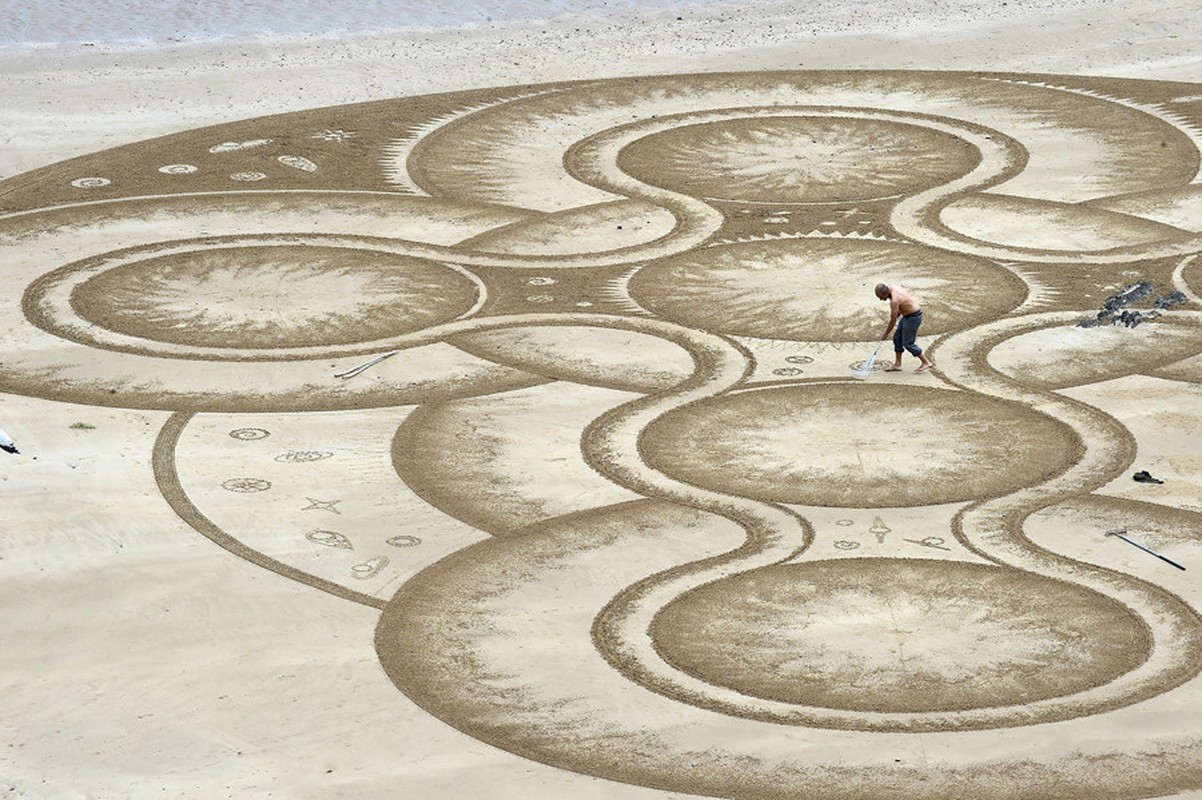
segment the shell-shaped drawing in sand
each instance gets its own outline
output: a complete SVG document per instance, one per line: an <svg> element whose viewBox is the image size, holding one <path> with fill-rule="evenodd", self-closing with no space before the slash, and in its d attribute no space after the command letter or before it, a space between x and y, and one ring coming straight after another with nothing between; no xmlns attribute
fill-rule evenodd
<svg viewBox="0 0 1202 800"><path fill-rule="evenodd" d="M209 148L209 152L216 154L235 151L251 149L261 147L271 143L273 139L265 138L256 139L241 141L231 141L220 143Z"/></svg>
<svg viewBox="0 0 1202 800"><path fill-rule="evenodd" d="M315 530L306 534L306 539L317 544L329 547L350 550L354 550L353 545L347 537L339 532L327 530Z"/></svg>
<svg viewBox="0 0 1202 800"><path fill-rule="evenodd" d="M317 172L317 165L310 160L301 156L293 155L281 155L276 159L282 164L289 167L306 172Z"/></svg>
<svg viewBox="0 0 1202 800"><path fill-rule="evenodd" d="M389 559L384 556L378 556L369 559L366 561L351 568L352 576L357 579L364 580L375 577L383 569L389 564Z"/></svg>

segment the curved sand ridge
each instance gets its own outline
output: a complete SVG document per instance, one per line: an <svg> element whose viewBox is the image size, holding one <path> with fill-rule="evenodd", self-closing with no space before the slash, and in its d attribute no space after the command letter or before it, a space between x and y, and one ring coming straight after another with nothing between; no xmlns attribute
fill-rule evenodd
<svg viewBox="0 0 1202 800"><path fill-rule="evenodd" d="M944 372L949 380L973 390L1024 403L1069 424L1082 435L1084 452L1066 472L1041 484L997 499L971 504L959 516L954 525L956 534L969 548L998 563L1018 565L1095 588L1137 610L1148 625L1155 644L1145 665L1090 693L1102 703L1118 702L1118 691L1141 697L1194 677L1202 667L1202 630L1196 612L1174 595L1129 576L1104 571L1034 548L1021 533L1023 519L1061 497L1087 493L1103 485L1130 465L1135 454L1130 434L1113 418L1089 406L1061 396L1026 387L986 366L983 359L992 347L1027 330L1074 321L1065 314L1045 314L981 325L973 337L953 336L941 342L939 349L948 355L955 367Z"/></svg>
<svg viewBox="0 0 1202 800"><path fill-rule="evenodd" d="M417 704L468 734L533 760L670 791L733 797L944 797L972 784L978 797L1135 798L1195 787L1202 638L1194 597L1129 553L1116 556L1066 538L1076 527L1128 508L1102 494L1145 447L1120 420L1060 391L1153 372L1165 386L1194 386L1201 236L1191 223L1200 125L1156 83L1100 81L945 73L781 72L601 80L368 104L323 112L320 130L304 112L163 137L0 182L0 287L16 323L5 342L3 390L82 403L173 410L153 454L159 489L184 521L234 555L339 598L382 610L375 647L389 677ZM876 279L914 287L930 316L919 336L939 365L934 375L849 378L881 328ZM1187 299L1140 328L1075 329L1106 297L1141 276ZM1191 517L1141 510L1182 559L1198 544L1159 531ZM1154 760L1128 750L1127 725L1160 743Z"/></svg>

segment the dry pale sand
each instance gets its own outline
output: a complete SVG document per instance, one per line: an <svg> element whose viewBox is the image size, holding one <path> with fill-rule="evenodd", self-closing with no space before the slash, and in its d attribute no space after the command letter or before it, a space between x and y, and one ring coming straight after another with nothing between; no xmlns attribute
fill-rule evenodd
<svg viewBox="0 0 1202 800"><path fill-rule="evenodd" d="M493 798L1202 798L1202 589L1202 259L1202 17L1193 3L931 3L915 8L746 2L736 7L296 42L197 44L134 50L102 45L0 49L0 423L22 451L0 460L0 798ZM935 373L853 376L884 323L870 288L881 276L911 286L924 302ZM1076 327L1122 288L1145 280L1153 292L1127 307L1145 313L1173 290L1184 299L1140 326ZM1121 527L1184 571L1103 533ZM334 374L397 351L349 380ZM1165 482L1134 483L1137 468Z"/></svg>

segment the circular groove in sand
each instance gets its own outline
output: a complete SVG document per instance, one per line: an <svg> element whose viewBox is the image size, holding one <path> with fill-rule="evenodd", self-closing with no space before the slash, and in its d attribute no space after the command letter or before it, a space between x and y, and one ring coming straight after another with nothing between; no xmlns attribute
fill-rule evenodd
<svg viewBox="0 0 1202 800"><path fill-rule="evenodd" d="M690 589L789 558L788 541L779 537L789 523L771 513L772 504L758 504L685 485L649 468L636 454L639 432L665 412L726 389L719 386L709 393L671 392L633 401L602 416L586 431L583 450L595 468L620 484L654 497L680 502L739 522L748 532L748 541L739 550L649 577L618 594L597 617L593 633L599 650L616 669L647 688L696 705L732 714L791 724L871 730L936 730L996 727L1072 718L1137 702L1188 680L1202 670L1202 628L1196 614L1178 598L1127 575L1116 574L1045 553L1014 533L1025 517L1063 495L1090 492L1130 463L1130 437L1117 421L1091 407L1047 393L1033 392L980 366L985 352L998 340L1035 327L1076 321L1078 314L1055 313L983 325L940 342L942 356L962 368L949 378L966 390L1027 405L1066 422L1088 442L1082 457L1062 474L1042 484L971 506L957 517L957 536L974 552L995 563L1083 586L1124 603L1148 624L1151 656L1142 665L1110 682L1075 693L1021 704L957 711L878 713L807 707L748 695L683 673L664 661L649 633L657 613Z"/></svg>
<svg viewBox="0 0 1202 800"><path fill-rule="evenodd" d="M1034 545L1021 532L1025 518L1064 497L1091 493L1127 468L1135 456L1132 436L1117 420L1102 411L1058 394L1029 389L987 366L987 353L1005 339L1052 325L1071 325L1080 318L1075 312L1054 312L1001 320L943 340L938 346L941 362L949 365L943 375L957 385L991 396L1025 403L1068 424L1083 437L1082 456L1065 473L1039 486L969 505L954 521L955 535L965 546L993 562L1080 584L1119 600L1137 612L1147 624L1154 644L1150 659L1139 668L1076 699L1100 709L1128 704L1179 685L1202 671L1202 625L1196 612L1175 595L1124 573L1117 573L1050 553Z"/></svg>
<svg viewBox="0 0 1202 800"><path fill-rule="evenodd" d="M103 327L81 316L74 303L74 296L88 281L111 271L134 266L148 259L226 250L206 241L198 245L191 243L143 246L110 253L66 265L42 276L28 285L22 304L28 319L41 329L70 342L142 356L223 361L283 361L324 359L377 351L395 346L405 340L405 334L369 341L292 347L252 348L209 346L152 339ZM476 297L470 308L459 315L460 319L471 318L487 300L487 288L477 275L455 264L445 263L438 266L468 280L475 287ZM257 238L248 239L242 247L270 248L278 245L266 243Z"/></svg>
<svg viewBox="0 0 1202 800"><path fill-rule="evenodd" d="M894 746L905 736L871 735L847 736L767 724L738 726L705 710L713 707L710 685L698 687L699 709L685 707L678 718L710 729L714 765L689 765L687 757L701 752L690 738L665 724L657 730L638 715L673 710L671 690L663 697L632 688L632 693L643 697L630 716L628 708L617 704L603 708L606 727L598 738L552 737L547 734L569 729L575 709L551 705L535 684L528 694L516 701L507 696L496 701L534 705L546 702L542 726L531 726L525 740L506 741L503 733L495 735L497 745L516 751L535 749L533 756L564 767L684 791L724 787L723 791L783 796L790 791L834 796L839 791L869 791L882 796L939 796L949 781L961 786L980 781L982 794L1008 795L1015 790L1007 778L1019 780L1023 791L1046 791L1050 780L1079 781L1071 787L1085 796L1092 790L1134 794L1140 785L1165 784L1170 770L1179 769L1175 779L1188 782L1193 774L1172 761L1181 749L1196 743L1195 729L1156 729L1168 744L1166 760L1125 772L1136 760L1121 761L1123 750L1107 740L1089 743L1060 763L1028 750L1000 748L1006 731L983 743L1000 747L997 760L967 758L967 763L941 763L938 758L916 770L913 765L893 767L873 749ZM625 596L636 605L652 598L633 613L654 612L659 605L704 576L739 572L770 559L790 555L789 546L804 547L809 540L805 522L769 504L747 502L718 493L703 493L646 470L634 460L640 424L684 403L738 385L740 360L747 364L737 345L701 334L694 336L650 324L635 329L636 321L572 315L524 315L489 321L469 320L443 325L416 335L365 344L363 353L435 342L452 333L502 328L511 325L604 325L639 330L684 344L698 363L696 375L674 388L634 403L598 420L588 433L595 441L593 465L618 481L652 495L703 508L742 521L750 533L744 546L713 559L688 563L633 585ZM1098 484L1088 476L1090 468L1110 477L1124 465L1124 431L1108 416L1050 394L1016 390L1017 384L998 377L979 365L955 374L954 354L983 360L992 342L976 341L978 335L1003 340L1017 331L1000 322L996 328L979 327L940 346L954 380L962 389L1033 404L1045 413L1065 414L1088 441L1081 463L1050 482L971 507L956 519L956 530L962 543L979 556L1013 570L1026 570L1098 587L1152 618L1148 633L1162 651L1139 672L1148 692L1169 687L1175 663L1188 665L1190 644L1173 641L1174 625L1181 626L1184 640L1195 636L1196 620L1179 615L1172 596L1128 576L1121 576L1042 552L1021 537L1021 519L1057 493L1089 491ZM1053 253L992 245L961 236L938 225L938 211L957 194L979 189L982 185L946 185L904 204L894 221L900 230L909 225L909 235L917 241L940 243L960 252L979 252L1017 262L1036 260L1044 263L1119 262L1142 258L1165 247L1197 247L1198 240L1117 249L1101 252ZM470 247L431 249L439 262L482 266L501 265L519 269L607 264L645 257L655 250L634 248L572 257L496 259L493 255L467 252ZM656 248L688 247L689 238L702 239L713 227L712 209L677 196L654 194L656 204L669 205L681 223L672 235L659 239ZM658 677L657 653L647 651L645 632L636 625L618 632L614 647L635 658L637 669L646 669L650 680ZM626 193L650 192L613 169L603 158L588 166L586 146L578 162L585 165L581 174L591 174L601 181L613 180ZM1105 707L1104 691L1116 694L1115 705L1131 701L1132 693L1141 690L1137 679L1124 677L1090 696L1098 705L1075 709L1080 714ZM916 728L901 724L902 718L879 717L877 729L854 718L846 727L876 730L921 731L923 722ZM754 743L739 751L740 742L727 742L728 725L745 734ZM1003 718L1005 709L992 724L1024 724L1058 717ZM450 701L468 704L478 687L466 685ZM974 717L947 718L949 727L974 727ZM463 728L479 738L488 739L492 732L468 725ZM191 512L163 491L181 516ZM842 79L850 84L865 78L844 72ZM345 236L349 247L368 248L362 242ZM619 748L625 751L610 764L603 760ZM169 425L181 426L186 417L176 416ZM1155 714L1162 706L1149 704L1146 714ZM813 752L826 745L831 748L813 759ZM1185 268L1183 261L1174 276L1179 282ZM470 680L481 676L465 670L462 677ZM1052 767L1036 778L1033 773L1042 766ZM680 679L680 674L665 672L666 680ZM160 475L159 452L156 447L156 477ZM303 573L287 577L309 583ZM973 86L969 77L959 77L965 87ZM732 700L743 705L747 699L740 694ZM920 80L936 82L945 78L928 76ZM591 658L593 653L587 642L580 642ZM285 237L288 244L303 240L299 237ZM608 671L605 665L595 658L599 671ZM303 238L305 242L318 242L319 236ZM936 740L922 737L917 746ZM1058 776L1076 771L1071 779ZM159 485L167 488L171 482L165 479ZM598 619L598 628L610 620ZM601 757L587 751L606 752ZM697 778L708 768L714 771ZM818 718L816 725L829 724Z"/></svg>

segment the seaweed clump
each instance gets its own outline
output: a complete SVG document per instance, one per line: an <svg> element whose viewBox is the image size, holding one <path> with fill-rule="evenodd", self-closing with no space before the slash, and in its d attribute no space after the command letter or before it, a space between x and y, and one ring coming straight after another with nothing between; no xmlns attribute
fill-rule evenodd
<svg viewBox="0 0 1202 800"><path fill-rule="evenodd" d="M1095 316L1078 322L1078 327L1089 328L1105 325L1122 325L1131 329L1146 321L1155 319L1174 306L1187 301L1187 296L1178 290L1156 299L1153 303L1154 308L1141 310L1126 308L1147 299L1155 293L1155 285L1146 281L1141 281L1130 285L1109 297Z"/></svg>

